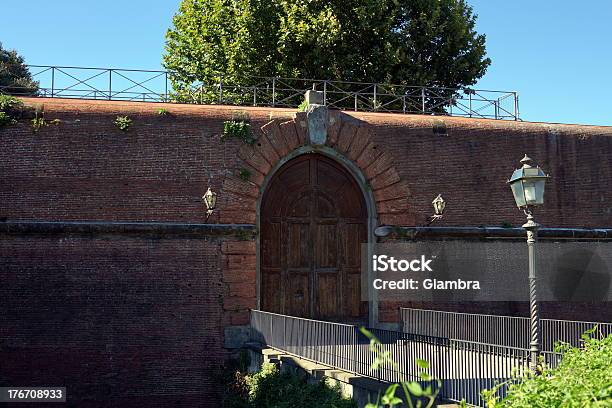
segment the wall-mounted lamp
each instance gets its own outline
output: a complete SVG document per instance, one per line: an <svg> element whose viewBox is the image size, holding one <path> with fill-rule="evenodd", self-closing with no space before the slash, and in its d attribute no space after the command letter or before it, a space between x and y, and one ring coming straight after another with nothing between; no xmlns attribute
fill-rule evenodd
<svg viewBox="0 0 612 408"><path fill-rule="evenodd" d="M441 194L437 194L439 195L432 201L432 203L434 210L434 214L431 218L430 224L431 223L443 217L443 216L445 209L446 203L442 197Z"/></svg>
<svg viewBox="0 0 612 408"><path fill-rule="evenodd" d="M207 222L209 218L212 214L213 213L216 206L216 202L217 194L215 193L208 187L207 191L205 193L202 197L202 199L207 208L206 215L206 220Z"/></svg>

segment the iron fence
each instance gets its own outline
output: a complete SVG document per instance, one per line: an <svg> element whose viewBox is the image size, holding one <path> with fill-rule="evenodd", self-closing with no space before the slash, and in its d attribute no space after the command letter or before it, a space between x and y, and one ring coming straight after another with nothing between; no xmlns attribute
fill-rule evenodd
<svg viewBox="0 0 612 408"><path fill-rule="evenodd" d="M408 308L401 308L402 331L424 335L492 344L528 349L530 339L529 318L494 315L487 315ZM576 347L580 345L581 335L597 325L596 335L607 336L612 334L612 323L547 319L541 319L541 346L543 352L554 364L555 344L559 342L567 343Z"/></svg>
<svg viewBox="0 0 612 408"><path fill-rule="evenodd" d="M417 366L417 359L428 360L429 366L426 370L432 377L440 380L440 398L452 401L464 400L470 405L485 406L480 394L482 389L491 389L498 385L497 396L504 397L509 383L520 372L528 369L529 350L525 349L424 335L368 328L381 341L381 352L389 352L397 365L396 369L390 364L383 365L376 370L371 369L376 356L369 350L369 341L359 330L357 326L313 320L254 310L251 313L252 340L294 356L369 378L391 383L403 380L419 381L422 369Z"/></svg>
<svg viewBox="0 0 612 408"><path fill-rule="evenodd" d="M517 92L460 88L413 86L343 81L249 76L236 83L220 79L211 83L195 82L191 85L179 90L172 88L173 71L166 71L60 66L29 65L33 79L39 82L39 89L33 92L31 88L0 87L0 91L16 94L44 97L119 100L151 102L173 102L203 104L222 104L297 108L303 100L306 90L322 91L324 103L331 108L345 110L456 116L513 120L519 120L518 96Z"/></svg>

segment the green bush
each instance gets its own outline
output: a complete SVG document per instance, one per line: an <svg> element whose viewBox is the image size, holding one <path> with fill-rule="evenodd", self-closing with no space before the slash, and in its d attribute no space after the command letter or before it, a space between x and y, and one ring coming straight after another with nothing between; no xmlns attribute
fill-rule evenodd
<svg viewBox="0 0 612 408"><path fill-rule="evenodd" d="M321 408L356 408L356 403L352 400L342 396L338 387L331 387L323 381L315 384L310 384L295 375L281 374L275 365L270 363L265 363L259 372L247 377L246 381L249 391L249 407L256 408L293 408L298 407Z"/></svg>
<svg viewBox="0 0 612 408"><path fill-rule="evenodd" d="M232 120L224 122L224 128L223 133L221 136L221 141L224 142L230 138L237 138L245 143L250 145L254 144L255 140L251 132L251 128L250 123L244 120Z"/></svg>
<svg viewBox="0 0 612 408"><path fill-rule="evenodd" d="M580 348L564 346L562 350L564 354L560 365L554 369L544 369L541 375L536 376L532 375L509 387L508 395L502 402L488 404L492 407L529 408L538 408L561 407L565 408L584 407L612 407L612 335L602 339L591 338L587 335L583 335L584 343Z"/></svg>
<svg viewBox="0 0 612 408"><path fill-rule="evenodd" d="M18 99L12 96L6 95L0 93L0 126L8 125L16 123L18 114L23 108L23 103Z"/></svg>
<svg viewBox="0 0 612 408"><path fill-rule="evenodd" d="M128 131L132 123L132 120L127 116L117 116L114 122L118 129L122 131Z"/></svg>

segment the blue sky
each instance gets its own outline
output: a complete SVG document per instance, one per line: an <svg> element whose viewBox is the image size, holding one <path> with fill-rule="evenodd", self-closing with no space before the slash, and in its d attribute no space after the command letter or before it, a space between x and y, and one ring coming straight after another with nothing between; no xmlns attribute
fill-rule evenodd
<svg viewBox="0 0 612 408"><path fill-rule="evenodd" d="M476 86L485 89L515 90L519 92L521 116L523 120L612 126L612 2L604 0L581 2L562 0L516 1L468 0L479 17L477 24L478 31L487 35L487 52L493 62L487 73ZM180 0L128 0L118 1L34 0L29 2L4 1L0 9L0 40L6 48L16 48L30 64L159 69L165 34Z"/></svg>

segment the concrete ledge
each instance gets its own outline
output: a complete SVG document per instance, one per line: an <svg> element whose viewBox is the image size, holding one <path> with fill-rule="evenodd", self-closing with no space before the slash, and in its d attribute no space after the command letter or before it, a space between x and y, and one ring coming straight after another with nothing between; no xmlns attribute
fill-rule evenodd
<svg viewBox="0 0 612 408"><path fill-rule="evenodd" d="M393 226L389 225L376 228L375 235L379 237L400 240L439 239L526 239L526 232L523 228L483 227L421 227ZM596 228L592 229L580 228L542 228L538 230L538 239L545 239L582 240L598 240L603 241L612 240L612 228Z"/></svg>
<svg viewBox="0 0 612 408"><path fill-rule="evenodd" d="M100 235L137 236L152 238L182 238L203 239L233 237L248 240L253 240L257 232L254 224L206 224L184 223L144 222L79 221L75 222L63 221L6 221L0 223L0 234L5 235L64 235L68 234L96 236Z"/></svg>

